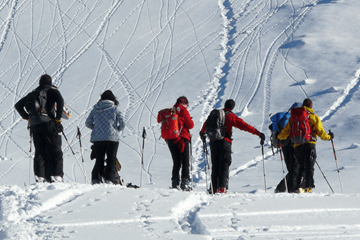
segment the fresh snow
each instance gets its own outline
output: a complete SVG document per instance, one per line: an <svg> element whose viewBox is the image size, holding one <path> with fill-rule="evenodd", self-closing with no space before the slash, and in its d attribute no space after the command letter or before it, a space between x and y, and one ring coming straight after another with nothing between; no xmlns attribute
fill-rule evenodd
<svg viewBox="0 0 360 240"><path fill-rule="evenodd" d="M360 239L360 181L358 160L360 141L359 121L360 52L358 24L360 7L357 0L191 0L160 1L148 0L85 1L3 0L0 4L0 86L3 90L0 96L0 239L269 239ZM312 194L273 194L274 190L283 176L282 165L279 154L273 154L267 142L264 147L264 156L257 136L234 129L233 150L228 194L207 195L209 175L201 142L198 133L209 112L214 108L220 108L229 97L236 101L234 113L270 137L268 115L287 110L294 102L301 102L307 96L313 100L315 110L327 131L331 129L335 133L336 163L331 142L317 140L318 168L315 164L315 188ZM13 107L18 100L37 86L39 77L45 73L51 74L72 113L71 119L62 121L69 144L63 139L65 183L35 184L32 166L34 148L30 144L26 121L22 120ZM126 127L122 134L118 155L122 167L120 174L125 182L143 186L139 189L104 184L93 186L88 183L94 162L90 160L90 130L83 126L86 118L102 92L110 88L119 99L121 111L126 121ZM190 102L189 110L195 123L192 142L192 179L194 191L186 192L170 189L172 161L167 145L160 137L160 127L156 120L157 111L173 105L177 97L186 95ZM147 132L144 153L144 165L141 166L143 126ZM81 156L77 127L81 129L84 161Z"/></svg>

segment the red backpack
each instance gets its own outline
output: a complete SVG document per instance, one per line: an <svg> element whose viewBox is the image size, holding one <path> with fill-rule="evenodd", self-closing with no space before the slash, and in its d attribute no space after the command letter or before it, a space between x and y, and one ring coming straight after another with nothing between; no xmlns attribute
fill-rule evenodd
<svg viewBox="0 0 360 240"><path fill-rule="evenodd" d="M311 129L309 121L310 115L309 117L309 112L303 107L299 107L301 108L295 108L291 110L290 125L290 138L294 144L302 144L306 143L311 140Z"/></svg>
<svg viewBox="0 0 360 240"><path fill-rule="evenodd" d="M157 121L159 123L161 123L161 137L165 140L178 138L180 135L179 125L178 120L178 113L177 115L176 110L173 106L173 108L168 108L161 110L158 112Z"/></svg>

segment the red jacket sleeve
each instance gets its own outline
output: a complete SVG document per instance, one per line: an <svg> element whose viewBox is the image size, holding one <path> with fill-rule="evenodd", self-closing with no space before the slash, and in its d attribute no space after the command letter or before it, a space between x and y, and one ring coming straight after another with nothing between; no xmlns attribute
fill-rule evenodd
<svg viewBox="0 0 360 240"><path fill-rule="evenodd" d="M183 117L180 119L183 121L182 124L185 129L192 129L194 127L194 123L187 109L183 108L185 109L180 110L183 111Z"/></svg>
<svg viewBox="0 0 360 240"><path fill-rule="evenodd" d="M238 117L233 113L229 113L228 116L227 120L230 122L228 124L226 120L225 126L231 126L230 129L228 130L232 130L231 127L233 126L241 130L246 131L255 135L259 136L260 134L260 133L257 129L252 126L248 124L242 119Z"/></svg>

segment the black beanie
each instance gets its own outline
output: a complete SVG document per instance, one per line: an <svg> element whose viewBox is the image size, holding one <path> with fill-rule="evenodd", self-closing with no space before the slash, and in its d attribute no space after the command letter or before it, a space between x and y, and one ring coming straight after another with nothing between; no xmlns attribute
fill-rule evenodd
<svg viewBox="0 0 360 240"><path fill-rule="evenodd" d="M225 102L225 106L224 107L228 109L233 110L235 106L235 101L232 99L230 99Z"/></svg>
<svg viewBox="0 0 360 240"><path fill-rule="evenodd" d="M304 100L302 106L306 106L307 107L312 108L313 106L312 100L309 98L308 98Z"/></svg>
<svg viewBox="0 0 360 240"><path fill-rule="evenodd" d="M120 105L119 104L119 103L115 96L111 90L106 90L105 92L101 94L101 98L100 101L103 100L108 100L113 101L116 106Z"/></svg>
<svg viewBox="0 0 360 240"><path fill-rule="evenodd" d="M52 85L52 80L51 76L47 75L49 74L45 74L41 76L39 81L39 85L41 86L48 85Z"/></svg>

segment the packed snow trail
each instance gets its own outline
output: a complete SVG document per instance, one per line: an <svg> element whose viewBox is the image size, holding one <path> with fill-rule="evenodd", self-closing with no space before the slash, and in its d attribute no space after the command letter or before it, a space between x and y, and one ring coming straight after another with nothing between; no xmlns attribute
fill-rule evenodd
<svg viewBox="0 0 360 240"><path fill-rule="evenodd" d="M4 239L37 239L60 238L97 239L109 233L113 234L110 239L118 238L120 233L122 237L129 237L133 239L152 238L165 238L194 237L231 239L236 238L252 238L259 239L269 237L278 239L283 238L299 238L303 239L320 238L334 239L349 238L358 238L360 234L360 225L358 221L360 214L359 195L301 194L266 194L262 193L252 194L240 193L218 194L211 196L202 191L187 192L165 189L128 189L124 187L104 184L94 186L75 183L35 184L22 188L15 186L0 186L1 211L0 236Z"/></svg>

